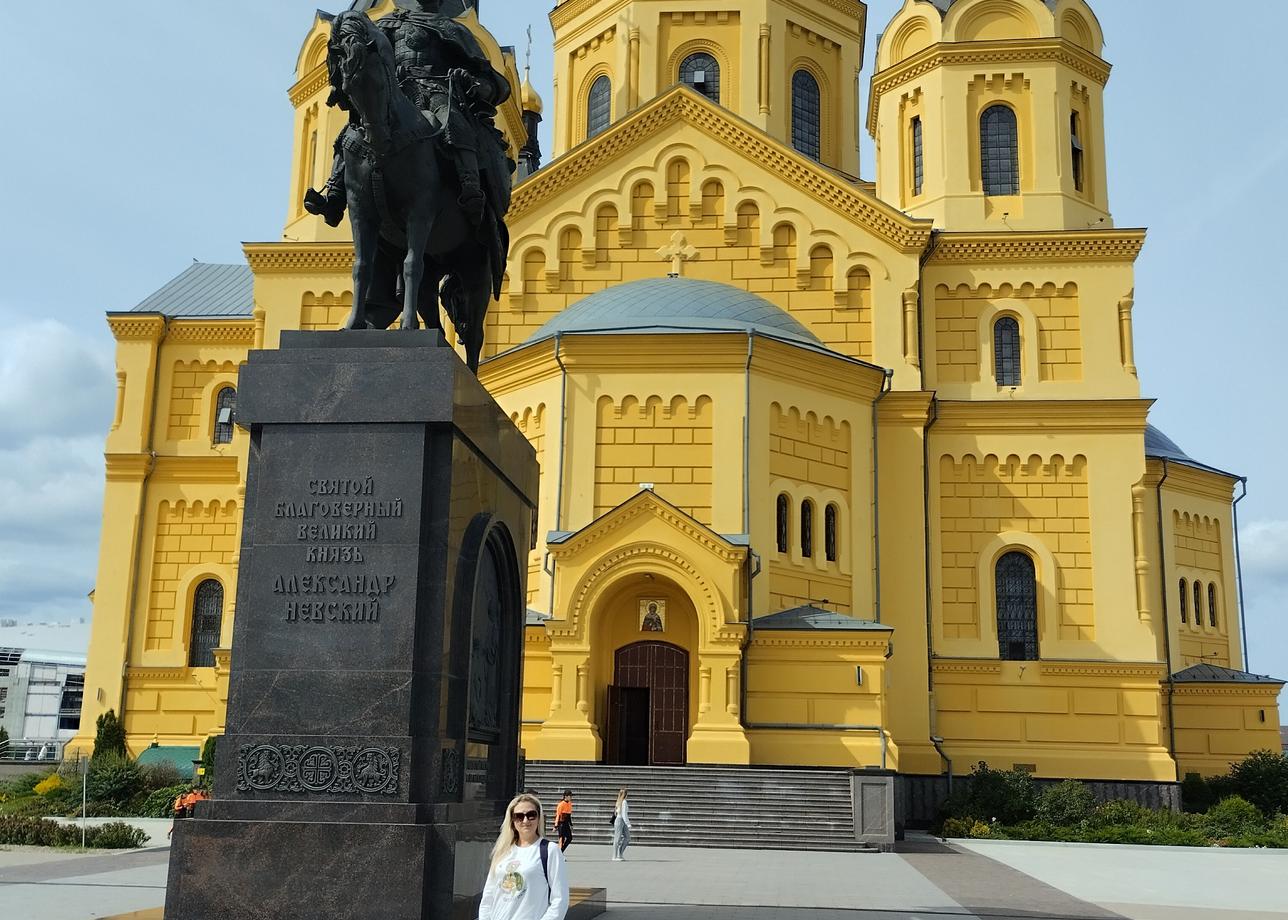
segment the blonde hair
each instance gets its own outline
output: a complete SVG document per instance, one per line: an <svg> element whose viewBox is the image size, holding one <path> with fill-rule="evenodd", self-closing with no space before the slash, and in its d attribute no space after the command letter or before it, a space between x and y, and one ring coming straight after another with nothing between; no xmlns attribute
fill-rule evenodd
<svg viewBox="0 0 1288 920"><path fill-rule="evenodd" d="M528 793L523 793L511 800L506 809L498 837L491 854L489 873L495 870L502 860L517 843L520 838L513 825L513 813L518 804L531 803L537 809L537 831L538 841L543 836L544 822L542 803L537 797Z"/></svg>
<svg viewBox="0 0 1288 920"><path fill-rule="evenodd" d="M619 809L623 801L627 799L628 794L628 790L624 788L621 788L618 794L615 809Z"/></svg>

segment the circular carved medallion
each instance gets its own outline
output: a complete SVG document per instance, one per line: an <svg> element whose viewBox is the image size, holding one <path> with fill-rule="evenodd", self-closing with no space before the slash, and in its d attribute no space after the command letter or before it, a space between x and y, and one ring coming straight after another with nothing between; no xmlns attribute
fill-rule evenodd
<svg viewBox="0 0 1288 920"><path fill-rule="evenodd" d="M255 790L266 791L274 788L280 780L285 770L284 757L275 746L261 745L252 749L247 757L245 774L248 785Z"/></svg>
<svg viewBox="0 0 1288 920"><path fill-rule="evenodd" d="M353 784L361 792L371 794L379 793L385 790L393 771L393 762L387 752L376 748L367 748L358 753L353 764Z"/></svg>
<svg viewBox="0 0 1288 920"><path fill-rule="evenodd" d="M338 769L338 762L335 754L330 749L315 747L305 752L299 762L299 783L310 792L327 792L335 780Z"/></svg>

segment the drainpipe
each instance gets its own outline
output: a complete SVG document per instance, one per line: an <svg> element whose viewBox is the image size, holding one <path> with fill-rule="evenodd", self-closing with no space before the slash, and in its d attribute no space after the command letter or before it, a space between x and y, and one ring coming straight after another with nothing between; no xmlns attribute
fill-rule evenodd
<svg viewBox="0 0 1288 920"><path fill-rule="evenodd" d="M1251 671L1248 652L1249 648L1246 626L1246 612L1244 594L1244 586L1239 529L1239 503L1247 497L1248 490L1246 477L1242 477L1239 481L1242 488L1242 493L1233 503L1234 534L1236 562L1236 576L1239 610L1239 621L1243 651L1243 670Z"/></svg>
<svg viewBox="0 0 1288 920"><path fill-rule="evenodd" d="M148 484L157 464L157 454L155 448L155 436L158 408L161 401L159 387L162 365L161 350L168 333L170 318L162 315L163 325L162 334L157 342L151 391L152 403L145 442L149 462L140 486L139 502L136 514L135 570L130 592L121 675L120 694L117 709L118 716L124 724L127 689L127 675L132 647L136 606L138 602L139 586L142 579L144 528Z"/></svg>
<svg viewBox="0 0 1288 920"><path fill-rule="evenodd" d="M892 390L894 373L893 369L886 369L881 391L873 404L872 411L873 448L872 481L873 542L874 562L875 621L879 624L882 620L881 571L880 559L881 551L879 509L880 505L879 479L879 408L881 403Z"/></svg>
<svg viewBox="0 0 1288 920"><path fill-rule="evenodd" d="M1160 556L1160 576L1162 600L1162 614L1164 634L1164 649L1167 677L1167 708L1169 728L1169 748L1174 764L1176 781L1181 781L1179 761L1176 756L1176 742L1173 665L1171 660L1169 599L1170 585L1167 567L1167 558L1163 519L1163 487L1169 476L1169 461L1163 457L1163 475L1156 488L1158 505L1158 514L1157 525Z"/></svg>
<svg viewBox="0 0 1288 920"><path fill-rule="evenodd" d="M747 627L740 654L739 707L740 723L744 730L748 727L747 717L748 681L749 671L748 652L754 636L754 580L762 572L762 558L750 548L750 508L751 494L750 469L751 367L753 359L755 336L753 332L748 332L747 358L745 372L744 449L743 531L748 535L748 558L746 564L746 595Z"/></svg>
<svg viewBox="0 0 1288 920"><path fill-rule="evenodd" d="M939 736L932 735L930 739L937 752L946 765L947 771L947 792L951 798L953 791L954 778L953 761L943 750L944 739Z"/></svg>
<svg viewBox="0 0 1288 920"><path fill-rule="evenodd" d="M932 396L930 415L923 429L923 512L925 603L925 622L927 645L928 704L931 727L931 741L945 763L951 783L952 761L942 752L943 739L935 735L936 709L934 701L935 683L933 664L935 657L933 643L933 605L931 523L929 500L931 482L929 437L931 429L938 421L938 400Z"/></svg>
<svg viewBox="0 0 1288 920"><path fill-rule="evenodd" d="M555 532L562 532L566 456L567 452L567 440L568 402L567 397L568 371L562 357L562 343L563 333L557 333L555 337L555 359L561 371L561 392L559 454L556 507ZM553 619L555 611L555 577L558 563L547 550L543 569L550 579L549 619Z"/></svg>

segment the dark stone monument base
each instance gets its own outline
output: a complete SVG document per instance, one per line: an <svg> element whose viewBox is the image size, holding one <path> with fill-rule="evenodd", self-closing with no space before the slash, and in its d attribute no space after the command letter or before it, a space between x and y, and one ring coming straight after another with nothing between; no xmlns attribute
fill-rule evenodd
<svg viewBox="0 0 1288 920"><path fill-rule="evenodd" d="M320 920L324 918L367 918L383 920L473 920L477 915L481 881L486 876L489 854L498 829L492 816L468 824L338 824L283 821L212 820L196 818L179 823L172 846L168 903L183 906L166 912L172 920Z"/></svg>
<svg viewBox="0 0 1288 920"><path fill-rule="evenodd" d="M518 782L518 734L526 569L539 473L531 446L437 332L365 332L283 334L280 350L253 352L240 377L238 423L251 429L251 442L231 666L227 731L218 745L215 796L174 829L166 909L167 920L469 920L475 917L501 815Z"/></svg>

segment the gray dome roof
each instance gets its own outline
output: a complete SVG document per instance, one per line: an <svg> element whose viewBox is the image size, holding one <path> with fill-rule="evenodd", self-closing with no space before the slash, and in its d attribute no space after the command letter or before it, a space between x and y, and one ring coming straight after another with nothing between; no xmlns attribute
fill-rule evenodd
<svg viewBox="0 0 1288 920"><path fill-rule="evenodd" d="M530 344L561 334L609 332L634 333L737 332L758 334L815 348L823 347L821 341L791 315L761 296L725 284L691 279L667 277L641 280L613 286L585 297L549 321L527 340Z"/></svg>
<svg viewBox="0 0 1288 920"><path fill-rule="evenodd" d="M1147 457L1166 460L1199 469L1217 473L1235 478L1241 478L1236 475L1198 461L1189 456L1183 449L1158 428L1152 425L1148 425L1145 434L1145 452Z"/></svg>
<svg viewBox="0 0 1288 920"><path fill-rule="evenodd" d="M946 15L949 10L958 0L927 0L940 11L941 15ZM1048 7L1054 10L1058 4L1058 0L1043 0Z"/></svg>

